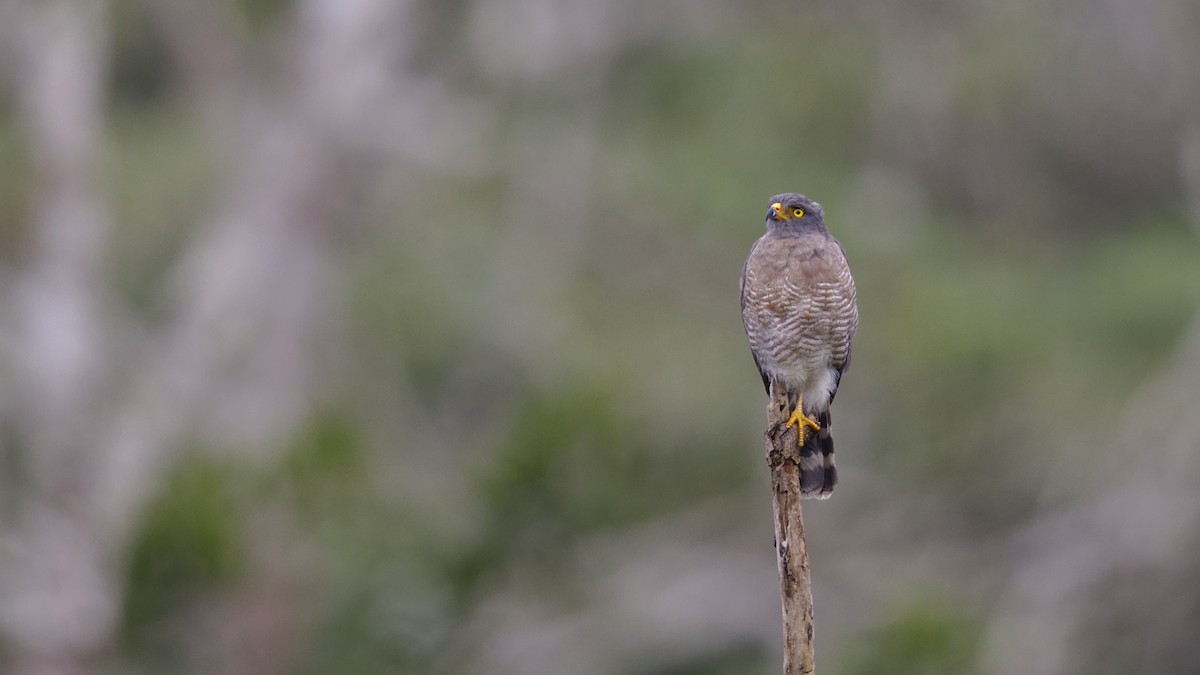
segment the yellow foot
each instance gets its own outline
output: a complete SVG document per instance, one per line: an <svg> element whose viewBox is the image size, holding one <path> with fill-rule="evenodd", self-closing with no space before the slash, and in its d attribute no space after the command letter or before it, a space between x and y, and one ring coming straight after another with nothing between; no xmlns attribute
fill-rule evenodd
<svg viewBox="0 0 1200 675"><path fill-rule="evenodd" d="M786 426L790 427L794 425L798 425L798 445L803 446L808 436L807 429L810 428L814 431L821 430L818 423L804 414L802 406L802 397L797 403L788 420Z"/></svg>

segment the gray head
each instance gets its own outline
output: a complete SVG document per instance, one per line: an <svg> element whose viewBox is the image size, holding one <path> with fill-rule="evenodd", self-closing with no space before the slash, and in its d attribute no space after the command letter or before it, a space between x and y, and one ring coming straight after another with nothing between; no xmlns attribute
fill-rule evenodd
<svg viewBox="0 0 1200 675"><path fill-rule="evenodd" d="M798 230L809 229L826 230L823 218L823 210L820 204L799 193L783 193L771 197L769 209L766 216L767 227L771 230L783 228Z"/></svg>

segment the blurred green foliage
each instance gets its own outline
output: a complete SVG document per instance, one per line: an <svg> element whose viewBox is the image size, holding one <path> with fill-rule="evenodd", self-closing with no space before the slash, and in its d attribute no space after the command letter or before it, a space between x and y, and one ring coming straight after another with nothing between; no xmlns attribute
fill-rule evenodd
<svg viewBox="0 0 1200 675"><path fill-rule="evenodd" d="M233 492L235 469L228 464L192 456L177 468L152 506L136 537L125 564L128 571L122 631L126 648L151 664L169 668L179 641L187 633L188 609L221 588L232 584L248 564L242 516L244 506Z"/></svg>
<svg viewBox="0 0 1200 675"><path fill-rule="evenodd" d="M115 108L130 107L147 107L160 105L170 93L168 89L177 76L173 69L165 39L155 27L149 15L140 4L132 0L118 0L112 3L109 24L112 43L112 53L110 62L111 84L109 91L110 104Z"/></svg>
<svg viewBox="0 0 1200 675"><path fill-rule="evenodd" d="M756 675L776 672L777 666L770 664L770 657L760 644L743 644L735 643L718 649L701 651L689 659L680 659L680 662L661 668L632 668L628 671L636 675Z"/></svg>
<svg viewBox="0 0 1200 675"><path fill-rule="evenodd" d="M941 675L947 673L967 674L978 671L977 666L979 651L982 646L982 632L978 624L946 608L922 602L897 609L886 621L863 636L844 658L847 663L839 672L845 675L874 675L882 672L897 675Z"/></svg>

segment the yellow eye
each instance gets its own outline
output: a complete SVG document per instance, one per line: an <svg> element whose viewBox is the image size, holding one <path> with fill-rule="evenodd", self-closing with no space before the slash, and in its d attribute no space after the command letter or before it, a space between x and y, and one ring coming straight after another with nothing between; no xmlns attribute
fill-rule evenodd
<svg viewBox="0 0 1200 675"><path fill-rule="evenodd" d="M792 214L795 218L799 218L803 217L804 213L803 209L799 208L795 208L792 212Z"/></svg>

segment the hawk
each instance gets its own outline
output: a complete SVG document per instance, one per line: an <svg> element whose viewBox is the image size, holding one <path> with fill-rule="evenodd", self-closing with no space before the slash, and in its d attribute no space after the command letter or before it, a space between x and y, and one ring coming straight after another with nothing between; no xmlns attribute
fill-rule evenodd
<svg viewBox="0 0 1200 675"><path fill-rule="evenodd" d="M773 196L766 217L766 233L753 245L741 275L741 305L743 322L755 363L769 396L772 382L787 391L791 412L787 427L798 426L801 487L803 497L828 498L837 481L830 424L830 406L851 356L851 345L858 323L855 285L841 244L827 231L821 205L796 192Z"/></svg>

